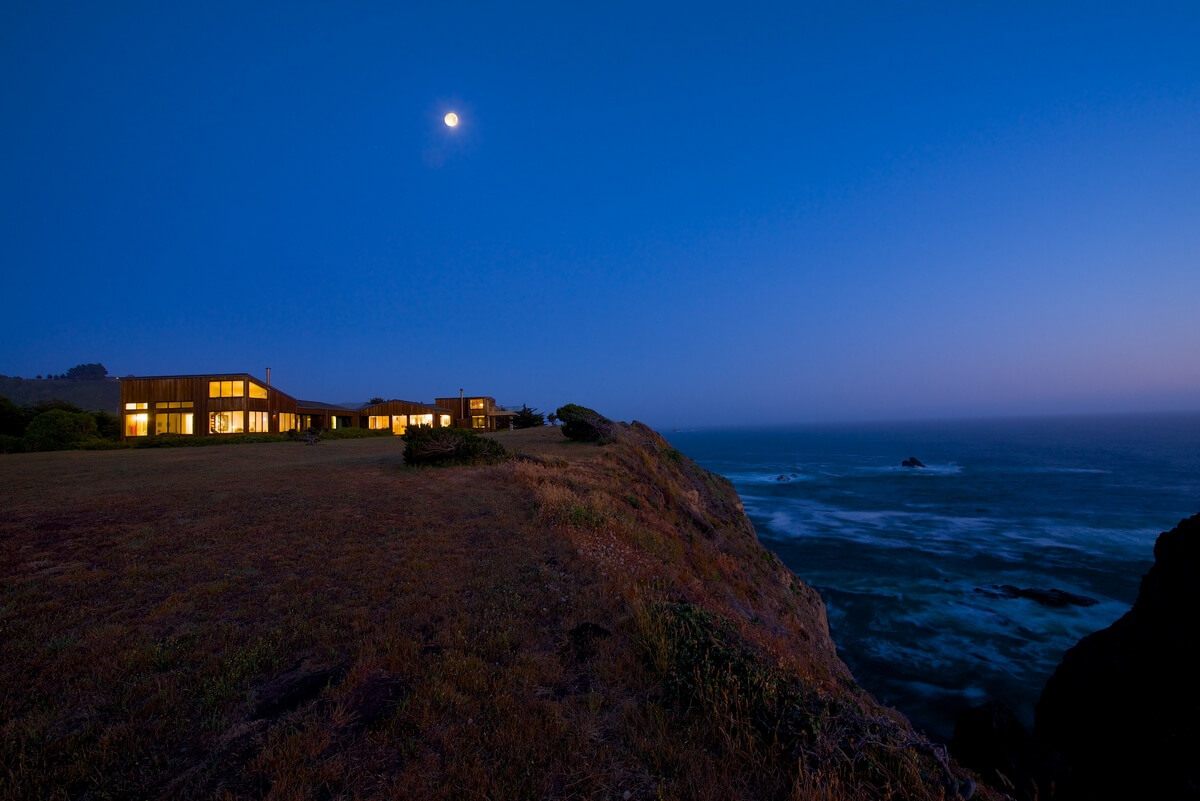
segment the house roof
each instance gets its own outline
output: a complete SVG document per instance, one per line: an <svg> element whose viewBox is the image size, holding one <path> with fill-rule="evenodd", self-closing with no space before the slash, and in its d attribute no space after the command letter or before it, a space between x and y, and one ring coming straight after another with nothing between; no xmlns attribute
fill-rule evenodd
<svg viewBox="0 0 1200 801"><path fill-rule="evenodd" d="M421 402L394 398L381 402L383 403L365 404L358 408L363 411L386 406L392 403L400 403L422 408L435 412L444 413L449 413L454 410L432 404Z"/></svg>
<svg viewBox="0 0 1200 801"><path fill-rule="evenodd" d="M317 409L331 411L356 412L360 411L364 407L361 405L347 405L331 404L317 401L303 400L297 400L298 407L312 409Z"/></svg>

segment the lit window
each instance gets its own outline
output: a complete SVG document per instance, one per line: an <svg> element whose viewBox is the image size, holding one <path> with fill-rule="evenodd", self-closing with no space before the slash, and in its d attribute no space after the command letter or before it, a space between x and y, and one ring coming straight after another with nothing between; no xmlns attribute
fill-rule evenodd
<svg viewBox="0 0 1200 801"><path fill-rule="evenodd" d="M408 424L412 426L421 426L432 427L433 423L433 414L425 414L423 415L409 415Z"/></svg>
<svg viewBox="0 0 1200 801"><path fill-rule="evenodd" d="M472 417L472 428L486 428L487 420L486 415L477 415Z"/></svg>
<svg viewBox="0 0 1200 801"><path fill-rule="evenodd" d="M443 414L444 415L440 415L440 426L444 428L451 426L451 416Z"/></svg>
<svg viewBox="0 0 1200 801"><path fill-rule="evenodd" d="M171 412L155 414L155 435L170 434L179 434L190 435L194 433L193 426L193 413L179 413Z"/></svg>
<svg viewBox="0 0 1200 801"><path fill-rule="evenodd" d="M251 398L265 399L269 396L266 388L252 382L248 382L249 396Z"/></svg>
<svg viewBox="0 0 1200 801"><path fill-rule="evenodd" d="M209 398L240 397L244 397L244 387L245 381L209 381Z"/></svg>
<svg viewBox="0 0 1200 801"><path fill-rule="evenodd" d="M474 398L470 400L470 410L481 410L485 409L485 399L481 398Z"/></svg>
<svg viewBox="0 0 1200 801"><path fill-rule="evenodd" d="M155 409L168 409L193 408L194 405L192 401L173 401L169 402L155 402Z"/></svg>
<svg viewBox="0 0 1200 801"><path fill-rule="evenodd" d="M244 429L243 417L244 413L239 411L210 412L210 433L220 434L243 433Z"/></svg>
<svg viewBox="0 0 1200 801"><path fill-rule="evenodd" d="M386 414L381 416L369 416L369 429L386 429L390 427L390 418Z"/></svg>
<svg viewBox="0 0 1200 801"><path fill-rule="evenodd" d="M297 429L297 415L293 413L279 413L279 430L281 433Z"/></svg>
<svg viewBox="0 0 1200 801"><path fill-rule="evenodd" d="M125 417L125 430L126 436L147 436L148 430L149 417L148 413L140 413L138 414L127 414ZM142 408L146 408L143 403Z"/></svg>
<svg viewBox="0 0 1200 801"><path fill-rule="evenodd" d="M394 415L391 419L391 425L393 434L398 435L402 435L406 432L407 422L407 417L403 415Z"/></svg>
<svg viewBox="0 0 1200 801"><path fill-rule="evenodd" d="M265 433L269 432L269 416L268 412L251 411L247 413L248 417L248 432Z"/></svg>
<svg viewBox="0 0 1200 801"><path fill-rule="evenodd" d="M125 410L146 410L148 407L148 403L127 402L125 405Z"/></svg>

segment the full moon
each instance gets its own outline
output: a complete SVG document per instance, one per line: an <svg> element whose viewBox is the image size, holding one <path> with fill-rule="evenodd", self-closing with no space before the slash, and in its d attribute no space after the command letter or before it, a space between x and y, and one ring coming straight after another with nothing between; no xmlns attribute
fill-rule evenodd
<svg viewBox="0 0 1200 801"><path fill-rule="evenodd" d="M444 119L445 125L452 128L457 126L459 122L458 114L450 112L445 115Z"/></svg>

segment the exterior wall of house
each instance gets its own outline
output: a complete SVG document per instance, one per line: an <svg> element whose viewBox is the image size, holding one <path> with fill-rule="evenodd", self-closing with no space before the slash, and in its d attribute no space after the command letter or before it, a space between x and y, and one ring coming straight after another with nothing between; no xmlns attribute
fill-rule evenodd
<svg viewBox="0 0 1200 801"><path fill-rule="evenodd" d="M314 405L310 402L298 401L299 430L306 430L311 428L324 430L363 427L365 420L358 409L352 409L325 404Z"/></svg>
<svg viewBox="0 0 1200 801"><path fill-rule="evenodd" d="M453 423L453 411L440 405L435 406L402 400L390 400L382 403L366 406L360 411L364 425L372 430L389 429L396 435L402 434L411 426L451 427Z"/></svg>
<svg viewBox="0 0 1200 801"><path fill-rule="evenodd" d="M464 396L460 401L460 397L436 398L435 402L437 406L452 410L455 427L486 431L496 431L497 424L495 414L497 408L495 398L484 396Z"/></svg>
<svg viewBox="0 0 1200 801"><path fill-rule="evenodd" d="M290 396L245 373L226 374L128 378L121 380L122 439L165 435L204 436L240 433L278 433L297 427L297 401Z"/></svg>

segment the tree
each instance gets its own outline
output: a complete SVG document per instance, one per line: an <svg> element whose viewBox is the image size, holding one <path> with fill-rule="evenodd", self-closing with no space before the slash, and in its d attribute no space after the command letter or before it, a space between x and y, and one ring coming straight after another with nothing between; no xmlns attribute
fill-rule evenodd
<svg viewBox="0 0 1200 801"><path fill-rule="evenodd" d="M546 419L551 426L556 426L558 422L558 416L552 412L547 415Z"/></svg>
<svg viewBox="0 0 1200 801"><path fill-rule="evenodd" d="M536 408L531 408L523 404L522 409L516 413L513 419L513 427L517 429L521 429L541 426L545 425L545 418L543 414L537 413Z"/></svg>
<svg viewBox="0 0 1200 801"><path fill-rule="evenodd" d="M385 403L386 401L381 397L376 396L372 398L367 401L367 405L373 405Z"/></svg>
<svg viewBox="0 0 1200 801"><path fill-rule="evenodd" d="M101 363L87 363L78 365L69 369L65 375L60 377L72 380L105 380L109 374L107 370Z"/></svg>

